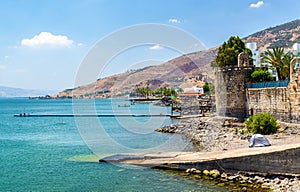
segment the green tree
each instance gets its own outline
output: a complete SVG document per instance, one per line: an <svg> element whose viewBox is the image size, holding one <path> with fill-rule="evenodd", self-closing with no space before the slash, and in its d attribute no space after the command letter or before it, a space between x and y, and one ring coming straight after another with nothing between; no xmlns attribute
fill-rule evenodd
<svg viewBox="0 0 300 192"><path fill-rule="evenodd" d="M215 87L212 83L208 82L205 82L204 86L203 87L204 94L214 94L215 92Z"/></svg>
<svg viewBox="0 0 300 192"><path fill-rule="evenodd" d="M236 66L238 63L238 57L239 53L244 52L244 51L249 54L250 62L250 64L253 64L252 55L252 54L251 50L245 47L245 43L237 36L231 36L228 40L228 41L223 43L221 47L219 47L217 55L212 63L212 65L216 65L220 67L231 66Z"/></svg>
<svg viewBox="0 0 300 192"><path fill-rule="evenodd" d="M256 82L260 82L271 81L273 80L273 78L271 74L268 70L264 70L260 68L256 70L251 74L251 78Z"/></svg>
<svg viewBox="0 0 300 192"><path fill-rule="evenodd" d="M287 52L284 56L282 62L283 68L282 66L281 73L284 78L285 78L289 76L290 74L290 64L294 57L295 57L291 52Z"/></svg>
<svg viewBox="0 0 300 192"><path fill-rule="evenodd" d="M138 97L140 97L142 94L142 89L140 88L136 88L135 91Z"/></svg>
<svg viewBox="0 0 300 192"><path fill-rule="evenodd" d="M291 61L294 57L290 52L284 53L284 48L280 47L274 47L270 50L268 50L261 54L261 61L264 63L269 63L272 67L275 71L276 70L278 77L279 80L285 80L289 75L290 67L290 63Z"/></svg>
<svg viewBox="0 0 300 192"><path fill-rule="evenodd" d="M161 96L177 96L177 92L173 88L161 87L155 90L152 90L147 86L148 87L136 88L135 91L136 92L138 96L142 97L146 97L147 98L151 95L153 95L153 93L159 94Z"/></svg>
<svg viewBox="0 0 300 192"><path fill-rule="evenodd" d="M180 87L177 91L177 93L183 93L185 91L181 88Z"/></svg>
<svg viewBox="0 0 300 192"><path fill-rule="evenodd" d="M162 95L167 96L176 96L177 94L177 92L172 88L165 88L164 90L164 94Z"/></svg>
<svg viewBox="0 0 300 192"><path fill-rule="evenodd" d="M143 87L143 91L146 98L148 98L152 93L152 91L148 86L144 88Z"/></svg>
<svg viewBox="0 0 300 192"><path fill-rule="evenodd" d="M254 116L250 116L245 122L247 130L250 133L256 134L257 133L267 135L265 134L269 134L276 133L279 127L276 121L276 118L273 116L267 113L261 113L259 114Z"/></svg>
<svg viewBox="0 0 300 192"><path fill-rule="evenodd" d="M148 98L148 95L149 97L152 93L151 89L147 86L148 87L136 88L135 91L139 97L144 97Z"/></svg>

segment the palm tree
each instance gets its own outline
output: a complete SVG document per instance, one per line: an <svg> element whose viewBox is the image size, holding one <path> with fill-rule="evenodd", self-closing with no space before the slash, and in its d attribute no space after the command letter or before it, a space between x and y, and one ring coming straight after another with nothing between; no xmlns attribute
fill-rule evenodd
<svg viewBox="0 0 300 192"><path fill-rule="evenodd" d="M144 88L143 87L144 93L147 99L152 93L152 91L148 86Z"/></svg>
<svg viewBox="0 0 300 192"><path fill-rule="evenodd" d="M164 94L166 96L176 96L177 95L176 91L172 88L166 88Z"/></svg>
<svg viewBox="0 0 300 192"><path fill-rule="evenodd" d="M261 58L262 62L265 62L271 64L272 68L276 70L278 77L279 80L283 80L287 78L289 74L290 63L294 56L289 52L285 53L284 54L284 49L281 47L273 47L272 50L268 50L264 53L261 54Z"/></svg>
<svg viewBox="0 0 300 192"><path fill-rule="evenodd" d="M290 64L294 57L296 57L291 53L289 52L285 54L283 60L282 59L283 67L281 74L282 72L282 76L287 77L290 75Z"/></svg>

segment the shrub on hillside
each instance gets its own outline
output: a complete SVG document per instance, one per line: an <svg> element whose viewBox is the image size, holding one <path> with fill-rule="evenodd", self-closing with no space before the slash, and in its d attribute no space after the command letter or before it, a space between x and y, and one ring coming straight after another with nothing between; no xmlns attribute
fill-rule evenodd
<svg viewBox="0 0 300 192"><path fill-rule="evenodd" d="M254 116L250 116L245 122L247 130L249 133L258 134L256 133L265 135L269 134L276 133L279 127L276 121L276 118L273 116L267 113L261 113L259 114Z"/></svg>

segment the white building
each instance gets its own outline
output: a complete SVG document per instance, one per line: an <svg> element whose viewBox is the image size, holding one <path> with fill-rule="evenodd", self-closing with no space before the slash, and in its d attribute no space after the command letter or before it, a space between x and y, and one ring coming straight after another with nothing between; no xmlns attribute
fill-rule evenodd
<svg viewBox="0 0 300 192"><path fill-rule="evenodd" d="M257 48L257 46L256 42L249 42L245 44L246 47L250 49L252 53L253 65L256 67L260 67L260 52Z"/></svg>
<svg viewBox="0 0 300 192"><path fill-rule="evenodd" d="M184 93L191 93L192 92L197 93L204 94L204 92L203 87L194 86L191 88L186 88L184 89Z"/></svg>
<svg viewBox="0 0 300 192"><path fill-rule="evenodd" d="M292 51L295 56L296 57L294 63L295 61L294 65L294 69L296 68L300 68L300 60L299 62L300 58L300 43L294 43L293 48L292 46Z"/></svg>
<svg viewBox="0 0 300 192"><path fill-rule="evenodd" d="M293 50L298 50L299 52L300 48L300 43L294 43L293 48Z"/></svg>
<svg viewBox="0 0 300 192"><path fill-rule="evenodd" d="M292 50L293 54L297 57L300 57L300 43L294 43L293 48L292 46Z"/></svg>
<svg viewBox="0 0 300 192"><path fill-rule="evenodd" d="M276 80L278 80L278 77L276 71L271 69L271 65L267 63L261 63L260 57L261 51L258 50L256 42L249 42L244 45L251 50L253 55L252 57L253 59L253 64L256 68L257 67L265 66L269 68L269 71ZM294 43L291 49L289 49L295 56L296 57L300 58L300 43Z"/></svg>
<svg viewBox="0 0 300 192"><path fill-rule="evenodd" d="M263 51L258 50L257 47L257 46L256 42L249 42L244 45L251 50L253 57L252 55L253 60L253 64L255 67L259 67L263 66L268 68L269 69L268 71L270 72L274 79L278 80L277 73L276 71L271 69L271 65L267 63L261 63L261 61L260 56Z"/></svg>

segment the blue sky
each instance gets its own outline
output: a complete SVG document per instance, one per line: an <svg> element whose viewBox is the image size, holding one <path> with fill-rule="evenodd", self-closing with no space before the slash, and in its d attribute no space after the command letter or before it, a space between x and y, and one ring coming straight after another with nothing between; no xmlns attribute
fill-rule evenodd
<svg viewBox="0 0 300 192"><path fill-rule="evenodd" d="M300 18L300 0L265 0L261 1L253 0L155 0L148 1L144 0L16 0L9 1L0 0L0 85L5 86L36 89L60 90L73 87L78 68L87 54L97 42L110 34L128 26L147 23L154 23L174 26L189 33L201 41L208 48L219 45L225 41L232 35L237 35L244 37L260 30ZM179 53L164 49L158 45L150 45L124 54L123 58L115 59L114 64L107 68L105 75L117 73L128 70L130 65L144 61L153 60L163 62L179 55ZM124 66L120 67L117 62L124 62Z"/></svg>

